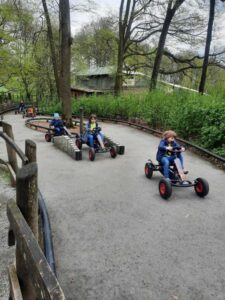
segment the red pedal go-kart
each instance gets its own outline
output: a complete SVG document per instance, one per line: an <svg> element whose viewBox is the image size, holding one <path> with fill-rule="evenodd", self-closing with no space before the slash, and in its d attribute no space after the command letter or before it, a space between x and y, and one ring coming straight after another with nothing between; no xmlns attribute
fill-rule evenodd
<svg viewBox="0 0 225 300"><path fill-rule="evenodd" d="M87 141L86 133L83 134L79 136L78 134L77 134L75 142L78 149L82 149L82 145L86 143L89 147L89 159L90 161L94 161L97 153L103 153L110 152L110 154L112 158L116 158L117 154L117 150L115 146L112 146L110 145L106 142L104 142L105 149L102 149L97 137L97 136L101 130L100 126L93 131L92 132L94 139L94 147L91 147Z"/></svg>
<svg viewBox="0 0 225 300"><path fill-rule="evenodd" d="M158 187L159 187L159 191L160 195L163 199L167 199L171 196L172 192L172 187L183 187L181 188L190 187L194 187L195 192L198 196L203 198L204 197L208 194L209 190L209 185L206 179L200 177L194 180L190 181L184 173L182 169L181 164L179 158L176 157L174 161L169 167L169 179L164 178L160 179ZM147 160L149 161L145 164L145 174L148 179L151 179L153 175L153 172L158 171L163 175L163 166L160 164L154 164L151 160ZM181 151L177 150L171 152L173 154L177 156Z"/></svg>

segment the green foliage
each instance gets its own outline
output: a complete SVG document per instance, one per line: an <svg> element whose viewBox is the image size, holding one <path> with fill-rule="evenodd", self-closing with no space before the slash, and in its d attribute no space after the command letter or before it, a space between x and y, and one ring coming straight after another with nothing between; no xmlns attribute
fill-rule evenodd
<svg viewBox="0 0 225 300"><path fill-rule="evenodd" d="M162 130L172 129L176 131L180 137L194 142L220 155L224 155L225 149L225 100L222 96L224 91L214 97L206 95L202 96L196 93L180 91L175 91L172 93L166 93L163 91L157 90L150 93L124 95L117 99L111 95L84 97L73 101L73 113L79 116L80 107L83 107L85 116L95 112L99 116L113 118L132 119L137 118L149 124L150 127ZM59 102L47 108L48 112L61 111Z"/></svg>
<svg viewBox="0 0 225 300"><path fill-rule="evenodd" d="M72 47L72 58L74 67L77 72L83 69L88 68L91 63L99 67L110 65L114 65L116 57L117 51L117 46L115 26L115 22L112 17L99 18L100 19L85 26L79 33L75 35L74 40Z"/></svg>

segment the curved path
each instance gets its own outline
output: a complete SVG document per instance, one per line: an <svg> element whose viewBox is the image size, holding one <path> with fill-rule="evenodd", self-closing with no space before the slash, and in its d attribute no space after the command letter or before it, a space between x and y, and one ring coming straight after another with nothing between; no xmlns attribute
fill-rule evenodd
<svg viewBox="0 0 225 300"><path fill-rule="evenodd" d="M58 278L68 299L91 300L153 300L198 300L225 299L225 201L224 196L225 172L215 168L209 163L190 152L185 153L186 168L190 170L190 178L204 177L210 182L210 192L207 198L203 199L197 197L192 189L174 189L170 202L162 200L158 193L159 173L151 180L146 179L143 171L146 160L150 157L154 159L159 139L146 133L125 126L105 123L101 124L103 131L126 147L125 155L111 159L108 154L98 155L95 162L89 162L87 152L83 150L83 161L75 161L49 143L45 143L43 134L26 128L21 116L8 115L4 118L12 124L16 141L24 148L24 139L29 138L37 142L39 174L39 186L46 200L53 229Z"/></svg>

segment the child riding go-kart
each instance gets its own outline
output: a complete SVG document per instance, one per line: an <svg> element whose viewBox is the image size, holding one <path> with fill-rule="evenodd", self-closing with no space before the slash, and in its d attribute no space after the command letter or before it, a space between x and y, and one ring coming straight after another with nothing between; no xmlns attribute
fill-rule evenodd
<svg viewBox="0 0 225 300"><path fill-rule="evenodd" d="M117 156L117 151L115 147L113 146L108 145L104 140L104 136L101 131L101 129L96 121L96 115L92 114L89 119L89 121L86 126L85 132L79 136L78 134L76 137L76 146L80 149L81 149L83 144L87 144L89 147L89 160L94 161L96 153L101 153L110 152L111 157L114 158Z"/></svg>
<svg viewBox="0 0 225 300"><path fill-rule="evenodd" d="M183 163L183 158L181 152L183 152L185 149L175 142L175 138L176 134L172 131L168 131L164 133L163 140L161 140L158 149L157 156L158 164L154 164L150 159L145 165L145 174L147 178L151 179L154 171L159 171L164 177L159 182L159 192L162 198L167 199L171 196L172 192L172 186L177 187L194 187L196 194L200 197L204 197L208 194L209 190L209 186L207 181L203 178L198 178L194 180L190 181L187 177L188 172L184 170Z"/></svg>
<svg viewBox="0 0 225 300"><path fill-rule="evenodd" d="M49 128L46 134L45 135L45 140L48 142L50 142L54 136L69 135L68 131L64 126L63 121L59 118L59 114L58 113L54 113L53 118L50 123Z"/></svg>

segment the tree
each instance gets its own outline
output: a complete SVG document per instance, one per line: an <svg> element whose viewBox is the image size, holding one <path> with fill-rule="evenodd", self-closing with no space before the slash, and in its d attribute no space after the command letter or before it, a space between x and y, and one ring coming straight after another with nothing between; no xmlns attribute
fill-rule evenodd
<svg viewBox="0 0 225 300"><path fill-rule="evenodd" d="M214 20L215 14L215 0L210 0L209 19L208 21L207 34L205 47L205 51L203 63L202 70L201 78L199 86L199 93L203 94L205 86L207 71L209 59L210 48L212 37L212 33ZM223 2L225 2L225 0L220 0Z"/></svg>
<svg viewBox="0 0 225 300"><path fill-rule="evenodd" d="M68 127L72 126L72 114L71 91L71 77L70 73L71 65L71 46L72 42L70 26L70 13L69 0L60 0L59 3L60 37L60 79L59 83L60 91L60 98L62 102L63 119L64 119Z"/></svg>
<svg viewBox="0 0 225 300"><path fill-rule="evenodd" d="M173 5L173 0L169 0L168 3L166 14L163 25L159 40L155 59L150 83L150 88L151 90L155 88L156 86L161 62L165 45L166 39L171 22L176 12L183 3L186 0L176 0L174 4Z"/></svg>
<svg viewBox="0 0 225 300"><path fill-rule="evenodd" d="M46 2L46 0L42 0L42 4L44 9L44 13L45 15L47 25L48 39L50 46L51 54L51 58L54 72L55 82L58 99L60 99L59 82L59 76L58 74L59 70L58 63L55 46L53 35L53 34L50 17L49 14Z"/></svg>
<svg viewBox="0 0 225 300"><path fill-rule="evenodd" d="M102 67L109 65L114 65L116 59L117 41L115 25L115 20L111 17L105 17L99 19L96 21L86 25L75 35L72 50L74 57L74 69L79 70L86 68L90 68L91 66Z"/></svg>
<svg viewBox="0 0 225 300"><path fill-rule="evenodd" d="M119 12L119 34L118 47L117 64L117 68L115 80L115 86L114 90L115 92L115 96L119 96L121 92L122 88L123 74L123 68L125 56L129 48L134 43L138 43L142 42L148 38L152 34L145 30L150 23L145 21L144 16L149 8L149 6L152 0L121 0Z"/></svg>

